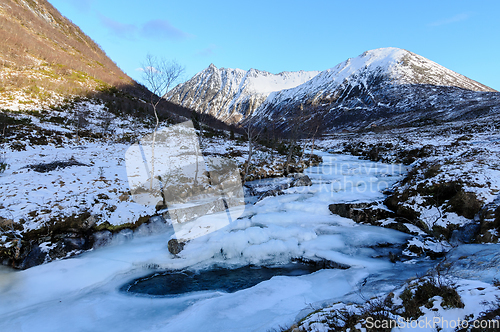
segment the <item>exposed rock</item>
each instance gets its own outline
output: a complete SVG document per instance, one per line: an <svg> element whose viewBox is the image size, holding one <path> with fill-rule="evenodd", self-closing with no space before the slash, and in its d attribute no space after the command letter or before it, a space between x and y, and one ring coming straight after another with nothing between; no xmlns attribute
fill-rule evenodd
<svg viewBox="0 0 500 332"><path fill-rule="evenodd" d="M411 239L406 243L406 247L403 251L403 255L411 257L418 256L426 256L434 260L435 259L443 257L447 252L451 250L451 245L446 241L441 241L431 237L424 237L418 236Z"/></svg>
<svg viewBox="0 0 500 332"><path fill-rule="evenodd" d="M38 245L36 245L30 250L26 257L22 260L20 264L16 267L20 269L25 269L38 265L43 264L47 255L46 253L42 251Z"/></svg>
<svg viewBox="0 0 500 332"><path fill-rule="evenodd" d="M384 225L385 228L389 228L392 229L405 233L413 235L417 235L415 233L410 231L407 226L400 222L394 222L392 223L388 223Z"/></svg>
<svg viewBox="0 0 500 332"><path fill-rule="evenodd" d="M309 186L313 185L312 184L312 182L310 178L306 175L302 173L296 173L298 174L294 174L293 177L294 179L290 185L290 187Z"/></svg>
<svg viewBox="0 0 500 332"><path fill-rule="evenodd" d="M59 169L61 169L73 166L84 166L88 167L89 165L84 164L77 161L73 159L71 159L67 161L56 161L48 163L44 163L29 165L25 168L29 168L37 172L43 173L47 173L54 170Z"/></svg>
<svg viewBox="0 0 500 332"><path fill-rule="evenodd" d="M437 165L431 165L423 163L409 172L403 183L411 186L399 191L398 189L384 200L384 204L395 213L396 220L412 223L424 231L433 233L437 238L442 237L450 239L453 232L458 228L451 224L446 227L434 226L431 230L426 223L421 220L420 215L419 208L433 206L438 208L445 212L452 212L469 219L473 219L481 209L482 203L477 197L475 193L464 191L464 183L459 181L419 183L417 186L413 186L424 178L433 177ZM407 203L416 197L423 199L422 203L416 204L411 204Z"/></svg>
<svg viewBox="0 0 500 332"><path fill-rule="evenodd" d="M258 201L259 201L267 197L274 196L284 195L283 189L275 189L267 191L259 197ZM287 189L286 187L285 189Z"/></svg>
<svg viewBox="0 0 500 332"><path fill-rule="evenodd" d="M396 215L394 213L388 210L378 207L378 203L337 203L335 204L330 204L329 209L332 213L347 218L354 220L356 222L363 222L372 224L376 225L380 225L379 221L385 219L394 217Z"/></svg>
<svg viewBox="0 0 500 332"><path fill-rule="evenodd" d="M477 242L484 243L495 243L499 242L500 236L500 196L498 196L493 202L486 205L482 209L479 214L479 231L476 238Z"/></svg>
<svg viewBox="0 0 500 332"><path fill-rule="evenodd" d="M315 71L283 72L278 74L274 74L254 69L249 70L218 68L211 64L210 66L187 81L175 87L166 95L166 99L178 104L189 107L199 113L207 113L229 123L238 122L254 112L266 99L272 91L278 91L285 88L292 88L307 81L319 73Z"/></svg>
<svg viewBox="0 0 500 332"><path fill-rule="evenodd" d="M481 210L482 203L477 197L475 193L469 192L465 192L462 190L455 195L450 199L449 204L450 207L449 210L455 212L459 215L463 216L469 219L473 219L477 213Z"/></svg>
<svg viewBox="0 0 500 332"><path fill-rule="evenodd" d="M252 196L257 196L257 194L254 189L246 184L243 187L245 197Z"/></svg>
<svg viewBox="0 0 500 332"><path fill-rule="evenodd" d="M480 228L480 224L478 223L472 222L462 226L456 230L453 231L450 238L450 243L453 244L471 243L475 240L478 235Z"/></svg>
<svg viewBox="0 0 500 332"><path fill-rule="evenodd" d="M75 233L67 233L65 234L58 234L52 237L44 237L40 239L38 244L34 244L24 241L18 241L15 246L13 254L8 260L8 264L15 268L21 269L25 269L51 261L72 256L92 248L93 239L89 236L85 236Z"/></svg>
<svg viewBox="0 0 500 332"><path fill-rule="evenodd" d="M170 239L168 242L168 251L174 255L176 255L180 253L183 249L185 245L185 243L183 242L179 242L177 239L173 238L175 239Z"/></svg>
<svg viewBox="0 0 500 332"><path fill-rule="evenodd" d="M315 259L306 258L302 257L301 257L291 260L323 269L349 269L351 266L341 263L321 258Z"/></svg>
<svg viewBox="0 0 500 332"><path fill-rule="evenodd" d="M84 219L83 226L86 229L88 229L95 226L97 222L97 218L93 215L90 216L90 217L85 220Z"/></svg>
<svg viewBox="0 0 500 332"><path fill-rule="evenodd" d="M292 187L307 186L311 186L312 182L308 176L302 173L295 173L289 175L290 181L283 183L278 183L271 188L273 189L266 190L263 194L261 190L259 194L258 188L252 188L248 187L248 191L258 195L260 194L258 201L259 201L267 197L274 196L283 195L285 190Z"/></svg>
<svg viewBox="0 0 500 332"><path fill-rule="evenodd" d="M103 223L96 226L97 218L86 212L80 215L74 215L59 221L50 228L43 228L22 234L23 238L12 240L12 246L8 248L0 248L0 263L6 265L19 269L25 269L58 259L70 257L90 249L104 246L109 244L114 238L118 238L118 241L130 239L133 235L135 230L145 232L146 224L159 223L165 223L165 221L161 216L149 217L141 217L134 224L130 223L121 225L111 225L108 223Z"/></svg>
<svg viewBox="0 0 500 332"><path fill-rule="evenodd" d="M229 207L234 207L239 206L244 204L244 198L239 196L239 193L236 192L236 195L232 197L226 197L224 198L215 196L210 199L205 199L205 201L201 203L193 204L180 205L176 208L173 207L168 209L169 216L173 223L184 223L195 219L201 216L217 212L225 211Z"/></svg>

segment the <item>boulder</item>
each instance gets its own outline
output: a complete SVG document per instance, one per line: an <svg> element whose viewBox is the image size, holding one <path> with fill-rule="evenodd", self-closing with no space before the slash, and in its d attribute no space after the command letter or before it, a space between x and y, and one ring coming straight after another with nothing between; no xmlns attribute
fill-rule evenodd
<svg viewBox="0 0 500 332"><path fill-rule="evenodd" d="M310 178L306 175L302 173L297 173L293 175L294 180L291 182L290 187L309 186L313 185L312 184L312 182Z"/></svg>
<svg viewBox="0 0 500 332"><path fill-rule="evenodd" d="M264 199L265 197L283 195L285 190L292 187L311 186L312 182L310 178L306 175L302 173L296 173L288 176L292 179L288 181L290 182L276 184L272 189L266 191L260 195L257 201Z"/></svg>
<svg viewBox="0 0 500 332"><path fill-rule="evenodd" d="M282 189L275 189L267 191L265 193L260 196L259 197L257 201L259 201L267 197L273 196L284 195L284 193Z"/></svg>
<svg viewBox="0 0 500 332"><path fill-rule="evenodd" d="M380 225L379 221L385 219L394 217L395 215L393 212L379 207L377 203L338 203L334 204L330 204L329 209L332 213L347 218L354 220L356 222L362 222L371 224L376 225Z"/></svg>
<svg viewBox="0 0 500 332"><path fill-rule="evenodd" d="M43 252L38 245L34 245L36 246L32 247L26 257L16 266L14 267L21 269L27 269L34 266L38 265L43 264L46 259L47 253Z"/></svg>
<svg viewBox="0 0 500 332"><path fill-rule="evenodd" d="M180 253L183 249L185 245L185 243L184 242L180 242L176 239L175 238L168 241L168 243L167 248L168 246L168 251L174 255L176 255Z"/></svg>
<svg viewBox="0 0 500 332"><path fill-rule="evenodd" d="M478 223L472 222L462 226L457 229L452 231L451 237L449 243L456 245L464 243L466 244L471 243L474 241L478 234L480 229L480 225Z"/></svg>
<svg viewBox="0 0 500 332"><path fill-rule="evenodd" d="M318 268L323 269L348 269L352 266L346 264L333 261L322 258L318 258L312 259L310 258L301 257L297 258L291 260L297 262L298 262Z"/></svg>
<svg viewBox="0 0 500 332"><path fill-rule="evenodd" d="M499 242L500 238L500 196L498 196L492 203L486 204L478 214L479 224L479 228L478 233L476 237L477 242L484 243L495 243Z"/></svg>

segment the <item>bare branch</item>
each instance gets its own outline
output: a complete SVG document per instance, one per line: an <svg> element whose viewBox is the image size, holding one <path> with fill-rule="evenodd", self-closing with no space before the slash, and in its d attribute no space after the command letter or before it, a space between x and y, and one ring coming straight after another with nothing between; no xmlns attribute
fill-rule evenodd
<svg viewBox="0 0 500 332"><path fill-rule="evenodd" d="M151 100L152 105L157 106L160 101L166 94L169 90L179 79L186 69L175 61L168 61L162 58L160 59L150 54L148 54L144 63L143 64L143 78L146 83L146 85L152 93Z"/></svg>
<svg viewBox="0 0 500 332"><path fill-rule="evenodd" d="M256 118L254 117L249 117L246 123L246 127L244 128L248 141L248 156L245 168L245 172L243 180L243 184L245 183L252 157L253 153L253 142L258 140L259 137L263 129L263 127L258 128L260 127L255 123Z"/></svg>
<svg viewBox="0 0 500 332"><path fill-rule="evenodd" d="M148 54L143 65L143 77L147 86L151 92L150 104L152 106L156 121L153 137L152 144L151 176L150 177L150 190L153 186L155 161L154 152L156 134L159 124L159 120L157 110L157 106L169 90L172 85L178 80L184 71L184 68L175 61L168 61L162 58L160 59L150 54Z"/></svg>

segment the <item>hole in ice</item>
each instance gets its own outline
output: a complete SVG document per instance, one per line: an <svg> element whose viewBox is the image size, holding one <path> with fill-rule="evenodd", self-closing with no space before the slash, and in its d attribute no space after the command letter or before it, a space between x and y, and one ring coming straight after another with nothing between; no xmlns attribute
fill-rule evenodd
<svg viewBox="0 0 500 332"><path fill-rule="evenodd" d="M235 269L217 268L197 272L174 270L159 272L134 280L120 288L121 291L131 293L157 296L176 295L193 292L214 290L231 293L240 290L252 287L263 281L268 280L275 276L298 276L312 273L321 269L321 267L302 263L291 263L286 265L267 267L247 266Z"/></svg>

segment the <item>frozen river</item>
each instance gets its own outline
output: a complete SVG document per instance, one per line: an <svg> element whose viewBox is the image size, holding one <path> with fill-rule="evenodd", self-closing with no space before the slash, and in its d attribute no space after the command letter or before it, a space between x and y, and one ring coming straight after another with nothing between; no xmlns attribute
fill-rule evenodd
<svg viewBox="0 0 500 332"><path fill-rule="evenodd" d="M323 154L323 164L305 171L313 181L313 186L288 188L285 195L266 198L254 204L248 204L242 217L227 227L190 241L177 258L168 252L167 243L173 234L173 228L157 226L148 234L142 234L107 247L96 249L74 258L52 262L23 271L16 271L6 268L0 268L0 331L264 331L282 326L288 326L307 313L324 305L342 300L358 301L392 289L407 279L425 271L431 263L421 262L391 263L387 254L407 239L408 235L394 230L358 224L330 213L328 207L330 203L371 201L384 198L382 192L403 176L405 168L362 160L349 156ZM157 271L186 269L191 273L212 268L239 268L250 265L265 266L287 264L296 258L331 261L351 267L347 269L326 269L297 276L279 275L248 288L232 292L209 290L166 296L136 295L122 291L123 285Z"/></svg>

